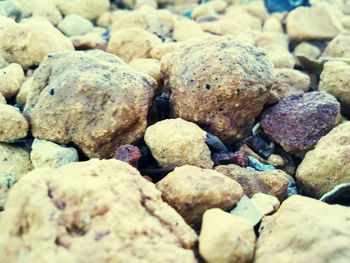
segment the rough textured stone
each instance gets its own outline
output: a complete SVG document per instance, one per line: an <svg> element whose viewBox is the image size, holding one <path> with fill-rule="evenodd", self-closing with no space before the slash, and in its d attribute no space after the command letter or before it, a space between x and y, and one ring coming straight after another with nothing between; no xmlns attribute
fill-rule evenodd
<svg viewBox="0 0 350 263"><path fill-rule="evenodd" d="M277 104L264 111L261 117L261 125L267 135L282 146L288 152L300 156L302 156L315 145L320 138L325 135L341 121L340 106L335 98L325 92L316 92L302 93L296 94L283 99Z"/></svg>
<svg viewBox="0 0 350 263"><path fill-rule="evenodd" d="M244 44L249 44L254 46L258 48L261 48L265 50L269 58L273 63L275 68L293 68L295 64L295 61L292 54L288 51L288 39L286 35L278 33L265 32L253 31L250 31L239 34L236 39L236 40Z"/></svg>
<svg viewBox="0 0 350 263"><path fill-rule="evenodd" d="M25 80L21 86L19 91L16 97L16 102L21 105L23 106L25 105L27 100L27 96L31 88L31 86L33 82L33 77L31 76Z"/></svg>
<svg viewBox="0 0 350 263"><path fill-rule="evenodd" d="M23 177L11 192L3 215L0 222L1 231L0 250L0 262L18 263L24 261L42 263L50 261L54 263L65 262L172 262L179 261L188 263L197 262L192 249L197 238L194 232L174 210L161 200L160 192L150 183L141 177L137 170L122 162L115 160L93 160L86 162L69 164L57 169L38 169Z"/></svg>
<svg viewBox="0 0 350 263"><path fill-rule="evenodd" d="M55 0L48 0L44 1L40 0L16 0L20 3L21 7L22 14L21 18L36 17L44 17L48 19L53 25L57 25L61 20L62 16L59 10L55 4Z"/></svg>
<svg viewBox="0 0 350 263"><path fill-rule="evenodd" d="M343 114L350 116L350 66L344 62L338 61L330 61L324 64L323 70L320 77L319 90L325 91L331 94L336 97L341 104L341 109Z"/></svg>
<svg viewBox="0 0 350 263"><path fill-rule="evenodd" d="M170 119L161 121L147 128L144 138L145 141L159 165L163 167L174 167L185 165L193 165L205 168L213 168L213 163L210 154L211 154L209 149L205 142L206 138L206 132L199 128L196 124L178 118L176 119Z"/></svg>
<svg viewBox="0 0 350 263"><path fill-rule="evenodd" d="M28 123L18 109L10 105L4 104L0 104L0 142L12 142L13 140L23 138L27 136L29 126Z"/></svg>
<svg viewBox="0 0 350 263"><path fill-rule="evenodd" d="M134 142L142 136L147 124L146 118L149 104L156 82L150 77L132 70L115 56L101 51L84 52L80 51L62 52L50 55L35 72L32 87L28 96L24 112L31 124L33 134L36 138L43 139L63 144L73 142L89 157L112 157L117 146Z"/></svg>
<svg viewBox="0 0 350 263"><path fill-rule="evenodd" d="M2 69L0 69L0 92L4 97L9 98L15 96L19 90L21 86L24 79L24 74L23 69L19 64L13 63Z"/></svg>
<svg viewBox="0 0 350 263"><path fill-rule="evenodd" d="M93 24L88 20L78 15L74 14L69 14L71 15L67 15L59 24L58 27L65 35L70 37L73 36L79 35L83 35L87 33L92 30L93 26Z"/></svg>
<svg viewBox="0 0 350 263"><path fill-rule="evenodd" d="M0 56L3 56L7 61L19 63L25 68L35 65L39 65L40 63L49 53L58 51L69 50L74 50L71 40L67 38L47 20L42 18L32 18L21 21L21 23L12 23L7 25L3 31L0 25L0 39L2 40L0 43Z"/></svg>
<svg viewBox="0 0 350 263"><path fill-rule="evenodd" d="M177 168L160 181L157 183L157 187L162 193L162 197L166 202L177 210L189 224L198 225L201 221L203 213L208 209L213 208L220 208L224 210L232 209L242 196L243 195L243 191L240 185L233 180L215 171L207 169L203 169L193 166L186 165Z"/></svg>
<svg viewBox="0 0 350 263"><path fill-rule="evenodd" d="M255 243L256 238L253 227L251 225L247 220L241 217L232 215L217 208L214 208L206 211L203 216L203 219L201 231L199 239L199 251L201 256L205 259L207 263L248 263L252 261L254 255Z"/></svg>
<svg viewBox="0 0 350 263"><path fill-rule="evenodd" d="M346 183L350 181L350 161L349 157L350 149L350 122L345 122L332 130L332 131L325 136L321 138L315 147L315 149L308 152L302 162L298 167L296 175L298 186L302 189L304 193L313 197L319 198L324 194L333 189L337 184Z"/></svg>
<svg viewBox="0 0 350 263"><path fill-rule="evenodd" d="M130 64L131 68L137 71L139 71L147 74L154 78L158 83L161 81L161 69L159 60L155 59L134 59Z"/></svg>
<svg viewBox="0 0 350 263"><path fill-rule="evenodd" d="M279 207L280 206L280 202L276 197L269 195L261 193L256 193L258 194L254 194L251 199L250 199L253 205L257 210L260 214L262 216L268 215L275 212Z"/></svg>
<svg viewBox="0 0 350 263"><path fill-rule="evenodd" d="M274 215L264 218L260 230L260 235L257 244L254 263L279 262L292 262L305 263L309 262L320 263L334 263L347 262L350 257L349 245L350 241L349 233L350 229L350 210L345 207L337 205L329 205L317 200L300 196L292 196L282 203L281 207Z"/></svg>
<svg viewBox="0 0 350 263"><path fill-rule="evenodd" d="M274 103L286 97L302 92L307 91L310 85L310 79L308 75L297 70L291 69L275 69L275 80L271 88L270 95L269 100L268 98L268 103Z"/></svg>
<svg viewBox="0 0 350 263"><path fill-rule="evenodd" d="M113 158L127 163L137 168L138 166L138 162L141 156L141 154L140 150L137 146L129 145L123 145L119 147L118 147Z"/></svg>
<svg viewBox="0 0 350 263"><path fill-rule="evenodd" d="M137 28L128 29L120 30L111 33L111 38L108 44L107 48L107 52L117 55L127 63L134 59L145 58L150 58L150 52L152 48L160 44L161 44L161 40L155 35L145 30Z"/></svg>
<svg viewBox="0 0 350 263"><path fill-rule="evenodd" d="M300 7L290 12L287 18L286 25L287 32L290 37L294 39L301 40L308 40L313 39L315 40L330 39L334 37L342 30L342 26L325 6L316 6L314 7Z"/></svg>
<svg viewBox="0 0 350 263"><path fill-rule="evenodd" d="M327 58L350 58L350 36L345 34L339 34L333 39L328 44L324 50L323 54L322 52L322 57Z"/></svg>
<svg viewBox="0 0 350 263"><path fill-rule="evenodd" d="M32 150L30 154L31 161L35 169L44 167L49 168L57 168L69 163L78 161L78 153L76 149L72 147L64 147L59 145L52 142L47 141L38 139L35 139L32 145Z"/></svg>
<svg viewBox="0 0 350 263"><path fill-rule="evenodd" d="M165 88L172 91L170 102L175 116L191 121L204 126L210 131L225 140L240 139L247 133L253 120L260 112L267 99L273 79L272 66L265 54L252 47L239 44L229 37L219 37L192 42L163 57L161 63L162 71L165 77Z"/></svg>
<svg viewBox="0 0 350 263"><path fill-rule="evenodd" d="M250 197L257 193L263 193L271 195L276 197L281 201L285 199L287 193L289 178L287 174L280 170L268 171L253 171L249 169L243 168L233 164L228 165L223 165L215 167L215 170L237 181L241 185L243 189L245 194Z"/></svg>
<svg viewBox="0 0 350 263"><path fill-rule="evenodd" d="M29 153L21 147L9 145L9 144L0 143L0 210L3 208L6 202L9 189L19 180L21 176L29 172L32 168L30 160Z"/></svg>
<svg viewBox="0 0 350 263"><path fill-rule="evenodd" d="M92 20L96 19L97 17L109 9L110 5L110 1L108 0L97 0L99 1L91 0L55 0L56 3L61 12L65 15L72 14L74 13L79 15L87 19Z"/></svg>

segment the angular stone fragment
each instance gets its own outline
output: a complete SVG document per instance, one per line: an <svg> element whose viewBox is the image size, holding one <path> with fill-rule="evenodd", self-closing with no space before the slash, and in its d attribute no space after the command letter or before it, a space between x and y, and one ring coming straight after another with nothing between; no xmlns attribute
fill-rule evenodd
<svg viewBox="0 0 350 263"><path fill-rule="evenodd" d="M211 132L225 140L237 140L246 135L254 119L260 112L267 99L273 79L272 65L264 53L250 46L239 44L229 37L216 37L192 42L163 57L161 63L162 69L165 79L165 88L172 91L170 103L173 110L173 115L206 127Z"/></svg>
<svg viewBox="0 0 350 263"><path fill-rule="evenodd" d="M212 168L213 164L210 151L205 142L206 136L206 132L201 129L195 124L178 118L179 119L170 119L161 121L147 128L144 139L151 151L153 156L161 167L175 167L185 165L193 165L205 168Z"/></svg>
<svg viewBox="0 0 350 263"><path fill-rule="evenodd" d="M117 160L93 160L86 162L69 164L57 169L38 169L23 177L11 192L4 214L0 221L1 234L0 247L0 262L18 263L24 261L42 263L50 261L54 263L69 262L176 262L195 263L197 261L192 250L197 238L195 233L174 210L162 201L160 192L156 189L154 185L141 177L137 170L129 165Z"/></svg>
<svg viewBox="0 0 350 263"><path fill-rule="evenodd" d="M6 202L8 193L12 187L22 176L30 171L32 167L30 159L29 154L26 150L20 147L2 143L0 143L0 209L1 211Z"/></svg>
<svg viewBox="0 0 350 263"><path fill-rule="evenodd" d="M11 142L14 140L23 138L27 136L28 131L29 127L28 123L22 114L17 108L10 105L4 104L0 104L0 142Z"/></svg>
<svg viewBox="0 0 350 263"><path fill-rule="evenodd" d="M243 168L233 164L228 165L222 165L215 167L215 170L233 179L239 183L242 187L246 195L250 197L257 193L263 193L271 195L277 197L280 201L284 200L287 194L289 180L289 176L281 170L267 171L262 172L251 170L252 169Z"/></svg>
<svg viewBox="0 0 350 263"><path fill-rule="evenodd" d="M252 225L245 219L238 216L232 215L217 208L207 210L204 214L201 231L199 239L199 251L201 256L209 263L250 263L254 255L256 237Z"/></svg>
<svg viewBox="0 0 350 263"><path fill-rule="evenodd" d="M350 241L349 233L350 229L350 209L339 205L329 205L317 200L300 196L293 196L284 201L279 210L273 215L264 218L259 231L260 235L257 244L254 263L279 262L287 262L291 260L295 262L302 263L313 262L317 263L338 262L347 262L350 257L349 245Z"/></svg>
<svg viewBox="0 0 350 263"><path fill-rule="evenodd" d="M157 187L162 193L162 197L166 202L177 210L183 217L187 223L197 226L201 222L203 213L208 209L213 208L220 208L224 210L228 210L233 208L243 195L243 191L240 185L233 180L215 171L207 169L203 169L193 166L186 165L177 168L160 181L157 183Z"/></svg>
<svg viewBox="0 0 350 263"><path fill-rule="evenodd" d="M302 156L316 144L319 139L340 123L341 118L340 111L340 105L334 97L324 92L316 92L301 93L284 98L277 104L264 111L261 117L261 125L267 135L282 146L288 152L298 156Z"/></svg>
<svg viewBox="0 0 350 263"><path fill-rule="evenodd" d="M319 198L324 194L331 190L337 185L350 182L350 161L349 157L350 151L350 122L345 122L332 130L332 131L320 139L318 143L316 144L315 149L308 152L297 170L296 176L298 184L304 194L314 197Z"/></svg>
<svg viewBox="0 0 350 263"><path fill-rule="evenodd" d="M73 142L89 157L107 158L112 157L116 148L120 145L133 143L143 135L147 124L146 119L149 105L156 83L152 78L144 74L133 71L116 56L100 51L85 52L79 51L63 52L50 55L35 72L33 82L24 111L32 126L32 132L35 137L63 144Z"/></svg>

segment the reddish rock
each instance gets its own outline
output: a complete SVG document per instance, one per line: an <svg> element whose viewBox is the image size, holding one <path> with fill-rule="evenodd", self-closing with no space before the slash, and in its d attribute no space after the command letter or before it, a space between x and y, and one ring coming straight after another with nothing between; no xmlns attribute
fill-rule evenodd
<svg viewBox="0 0 350 263"><path fill-rule="evenodd" d="M123 145L119 147L118 147L115 153L114 158L115 159L125 162L135 167L139 166L138 165L138 162L141 156L141 154L139 148L135 146L131 145Z"/></svg>
<svg viewBox="0 0 350 263"><path fill-rule="evenodd" d="M234 164L238 165L241 167L247 167L249 163L248 161L248 157L244 152L240 151L235 151L237 152L227 152L215 153L213 157L215 165Z"/></svg>
<svg viewBox="0 0 350 263"><path fill-rule="evenodd" d="M318 140L332 129L339 124L341 118L340 111L340 105L333 96L325 92L319 92L301 93L287 97L274 106L264 111L261 118L261 125L267 135L282 146L286 151L301 157L316 144Z"/></svg>

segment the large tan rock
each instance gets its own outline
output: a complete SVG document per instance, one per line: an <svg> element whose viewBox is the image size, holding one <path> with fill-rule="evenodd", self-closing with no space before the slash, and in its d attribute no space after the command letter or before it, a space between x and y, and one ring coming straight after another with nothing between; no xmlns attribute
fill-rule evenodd
<svg viewBox="0 0 350 263"><path fill-rule="evenodd" d="M207 169L202 169L195 166L186 165L177 168L160 181L157 183L157 187L162 193L162 198L182 215L186 222L193 225L198 226L201 222L203 213L210 208L220 208L224 210L228 210L233 208L243 195L243 191L239 184L233 180L215 171Z"/></svg>
<svg viewBox="0 0 350 263"><path fill-rule="evenodd" d="M245 194L250 197L257 193L263 193L271 195L277 197L281 201L285 199L287 193L289 181L289 177L286 173L281 170L265 171L255 171L232 164L227 165L222 165L215 167L215 170L233 179L239 183L243 189Z"/></svg>
<svg viewBox="0 0 350 263"><path fill-rule="evenodd" d="M24 149L20 147L2 143L0 143L0 183L1 181L0 188L0 209L1 211L6 202L8 193L14 184L25 174L29 172L32 168L29 153Z"/></svg>
<svg viewBox="0 0 350 263"><path fill-rule="evenodd" d="M69 164L58 169L38 169L23 177L11 192L5 210L0 222L1 231L0 250L0 262L20 263L24 259L29 262L45 263L49 261L53 263L68 262L170 262L180 261L188 263L197 262L192 249L196 240L196 234L172 208L162 201L160 193L153 184L142 178L136 169L125 163L115 160L93 160L86 162Z"/></svg>
<svg viewBox="0 0 350 263"><path fill-rule="evenodd" d="M15 96L18 92L21 86L24 79L24 73L23 69L20 64L14 63L12 63L6 67L2 69L0 69L0 92L4 97L9 98Z"/></svg>
<svg viewBox="0 0 350 263"><path fill-rule="evenodd" d="M320 77L319 89L328 92L334 96L340 101L342 113L346 115L350 115L350 65L340 61L330 61L324 64L323 70Z"/></svg>
<svg viewBox="0 0 350 263"><path fill-rule="evenodd" d="M7 61L21 64L24 69L32 66L39 65L41 62L49 53L58 51L69 50L74 50L73 46L69 38L67 38L47 20L42 18L32 18L21 21L21 23L14 23L7 25L3 31L0 25L0 56L3 56Z"/></svg>
<svg viewBox="0 0 350 263"><path fill-rule="evenodd" d="M74 13L86 18L90 20L94 20L95 19L109 9L110 5L110 1L108 0L97 0L99 1L91 0L54 0L56 3L61 12L65 15L72 14Z"/></svg>
<svg viewBox="0 0 350 263"><path fill-rule="evenodd" d="M148 107L156 84L155 80L147 75L132 70L117 57L102 51L95 51L89 52L76 51L72 52L62 52L50 55L35 72L32 86L28 95L24 112L31 124L33 135L38 138L56 142L62 144L73 142L89 157L107 158L113 156L115 150L119 145L132 143L142 136L146 128Z"/></svg>
<svg viewBox="0 0 350 263"><path fill-rule="evenodd" d="M162 58L161 65L165 79L164 83L165 89L171 89L170 103L173 110L173 115L206 127L213 133L225 140L240 139L247 133L255 117L259 115L269 95L269 89L273 80L272 65L264 53L250 46L239 44L229 37L218 37L192 42L184 45Z"/></svg>
<svg viewBox="0 0 350 263"><path fill-rule="evenodd" d="M0 104L0 124L1 122L0 131L0 142L11 142L16 139L20 139L26 137L28 130L29 126L27 121L26 121L24 117L17 108L10 105L4 104Z"/></svg>
<svg viewBox="0 0 350 263"><path fill-rule="evenodd" d="M347 262L350 257L350 252L349 248L350 238L348 234L350 230L350 212L349 208L337 205L329 205L317 200L300 196L292 196L283 203L278 211L273 215L264 218L260 228L260 235L257 244L254 263L279 262L291 262L306 263L310 262L317 263L325 263L330 262L334 263Z"/></svg>
<svg viewBox="0 0 350 263"><path fill-rule="evenodd" d="M218 208L206 210L203 216L203 220L199 240L199 249L200 255L204 258L207 263L250 263L254 255L256 237L252 225L244 218L230 214Z"/></svg>
<svg viewBox="0 0 350 263"><path fill-rule="evenodd" d="M175 119L170 119L161 121L147 128L144 139L151 151L153 156L161 167L176 167L184 165L193 165L205 168L213 168L213 162L211 159L211 153L206 143L206 132L193 123L192 123L179 118Z"/></svg>
<svg viewBox="0 0 350 263"><path fill-rule="evenodd" d="M129 29L120 30L111 33L111 37L108 44L107 48L107 52L111 53L116 55L128 63L134 59L146 58L150 58L150 51L156 46L163 42L155 35L143 29L137 28L133 28Z"/></svg>
<svg viewBox="0 0 350 263"><path fill-rule="evenodd" d="M314 7L300 7L290 12L287 18L286 25L287 32L290 37L294 39L301 40L317 40L330 39L334 37L342 31L342 27L339 21L337 20L326 6L316 6Z"/></svg>
<svg viewBox="0 0 350 263"><path fill-rule="evenodd" d="M350 122L345 122L332 130L332 131L320 139L316 145L314 150L308 152L297 170L296 176L298 185L305 194L314 197L319 198L324 194L333 189L337 185L343 183L348 183L350 180L350 160L348 156L350 149Z"/></svg>

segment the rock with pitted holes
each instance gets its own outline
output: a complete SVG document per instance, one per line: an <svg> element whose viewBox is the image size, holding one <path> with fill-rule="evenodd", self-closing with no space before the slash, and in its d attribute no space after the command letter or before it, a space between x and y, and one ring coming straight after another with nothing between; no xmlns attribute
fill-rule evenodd
<svg viewBox="0 0 350 263"><path fill-rule="evenodd" d="M165 78L164 83L165 89L171 89L170 103L173 111L173 115L198 124L205 127L210 131L225 141L238 140L245 136L250 129L255 117L259 115L269 95L269 89L273 81L273 74L272 65L263 51L259 51L253 47L237 43L232 37L211 37L213 38L196 41L185 44L171 53L164 56L161 61L162 72Z"/></svg>
<svg viewBox="0 0 350 263"><path fill-rule="evenodd" d="M208 169L202 169L195 166L186 165L177 168L156 184L158 189L162 192L163 201L164 200L181 214L187 223L195 226L199 226L203 214L207 209L214 208L220 208L224 210L229 210L233 208L243 195L243 191L240 185L233 180L218 172Z"/></svg>
<svg viewBox="0 0 350 263"><path fill-rule="evenodd" d="M255 171L248 168L243 168L233 164L227 165L222 165L215 167L215 170L233 179L239 183L243 189L245 194L249 197L251 197L255 194L259 193L263 193L271 195L277 197L280 201L284 200L287 194L288 187L289 181L289 177L286 173L281 170L265 171Z"/></svg>
<svg viewBox="0 0 350 263"><path fill-rule="evenodd" d="M329 205L318 200L297 195L289 198L284 202L276 213L271 216L267 216L263 220L259 230L260 234L257 244L255 255L254 263L279 262L291 262L306 263L310 262L317 263L345 263L349 261L350 255L349 245L350 243L350 209L346 207L338 205Z"/></svg>
<svg viewBox="0 0 350 263"><path fill-rule="evenodd" d="M331 95L325 92L316 92L301 93L284 98L277 104L265 110L261 117L261 125L267 135L282 146L288 152L301 157L316 144L319 139L340 123L341 119L339 102Z"/></svg>
<svg viewBox="0 0 350 263"><path fill-rule="evenodd" d="M24 112L30 122L34 137L63 144L68 144L72 141L78 147L89 157L107 158L112 157L116 148L121 145L132 143L142 137L147 125L147 113L154 89L157 84L155 80L147 75L132 70L116 56L100 51L85 52L81 51L63 52L52 54L45 60L35 72L32 86L28 95Z"/></svg>
<svg viewBox="0 0 350 263"><path fill-rule="evenodd" d="M316 144L315 149L308 152L297 170L296 177L298 184L304 194L314 197L319 198L323 195L331 190L337 185L350 182L350 122L345 122L332 130L332 131L320 139L318 143Z"/></svg>
<svg viewBox="0 0 350 263"><path fill-rule="evenodd" d="M115 160L95 160L86 162L74 163L55 169L48 168L38 169L21 178L10 193L8 201L0 221L1 234L0 247L0 262L18 263L23 261L40 263L81 262L154 262L158 263L171 262L197 263L193 250L197 237L195 232L186 224L181 216L161 199L161 195L154 185L143 178L135 168L123 162Z"/></svg>

